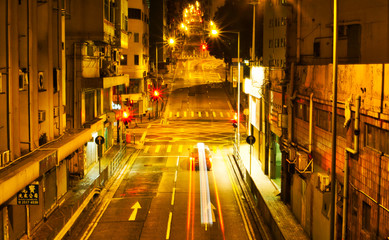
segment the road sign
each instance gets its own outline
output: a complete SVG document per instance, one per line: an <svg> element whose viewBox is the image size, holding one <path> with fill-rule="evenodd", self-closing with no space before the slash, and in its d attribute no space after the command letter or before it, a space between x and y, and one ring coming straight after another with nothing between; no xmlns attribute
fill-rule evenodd
<svg viewBox="0 0 389 240"><path fill-rule="evenodd" d="M39 184L30 184L26 186L22 191L18 192L17 197L17 204L20 205L39 205Z"/></svg>
<svg viewBox="0 0 389 240"><path fill-rule="evenodd" d="M97 136L95 139L95 143L98 145L100 145L104 144L105 141L104 137L100 136Z"/></svg>
<svg viewBox="0 0 389 240"><path fill-rule="evenodd" d="M246 138L246 142L250 145L253 145L254 144L256 140L254 136L251 135Z"/></svg>

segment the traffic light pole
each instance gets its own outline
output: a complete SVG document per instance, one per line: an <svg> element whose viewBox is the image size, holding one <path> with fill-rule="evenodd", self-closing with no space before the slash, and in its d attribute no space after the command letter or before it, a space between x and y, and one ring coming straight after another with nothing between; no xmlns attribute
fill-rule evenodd
<svg viewBox="0 0 389 240"><path fill-rule="evenodd" d="M117 121L117 143L121 142L120 141L120 132L119 134L120 130L120 122L118 118ZM119 95L118 86L116 86L117 98L117 102L119 105Z"/></svg>

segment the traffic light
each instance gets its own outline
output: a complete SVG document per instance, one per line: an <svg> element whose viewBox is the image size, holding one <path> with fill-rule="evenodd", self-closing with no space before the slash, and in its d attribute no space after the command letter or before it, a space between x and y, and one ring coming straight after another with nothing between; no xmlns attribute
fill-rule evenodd
<svg viewBox="0 0 389 240"><path fill-rule="evenodd" d="M206 46L208 45L204 43L200 45L202 46L201 47L202 51L206 51L208 46Z"/></svg>
<svg viewBox="0 0 389 240"><path fill-rule="evenodd" d="M235 112L234 118L232 120L232 124L234 128L237 128L238 124L237 122L238 118L237 112L236 114Z"/></svg>
<svg viewBox="0 0 389 240"><path fill-rule="evenodd" d="M133 116L132 112L128 109L124 109L122 110L122 114L121 118L123 123L124 123L127 127L128 123L132 122L133 118Z"/></svg>
<svg viewBox="0 0 389 240"><path fill-rule="evenodd" d="M157 100L161 99L162 95L162 93L160 89L154 88L152 89L151 90L151 99L154 101L159 101Z"/></svg>

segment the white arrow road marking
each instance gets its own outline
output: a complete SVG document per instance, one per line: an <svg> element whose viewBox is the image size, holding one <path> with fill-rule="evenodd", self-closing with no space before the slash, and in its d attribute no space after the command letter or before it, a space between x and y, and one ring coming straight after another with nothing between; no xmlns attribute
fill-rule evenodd
<svg viewBox="0 0 389 240"><path fill-rule="evenodd" d="M139 209L141 209L141 206L138 201L130 208L133 209L134 209L130 216L129 221L135 221L138 210Z"/></svg>
<svg viewBox="0 0 389 240"><path fill-rule="evenodd" d="M216 219L214 210L216 210L215 206L211 203L212 214L212 218L213 222L216 222Z"/></svg>

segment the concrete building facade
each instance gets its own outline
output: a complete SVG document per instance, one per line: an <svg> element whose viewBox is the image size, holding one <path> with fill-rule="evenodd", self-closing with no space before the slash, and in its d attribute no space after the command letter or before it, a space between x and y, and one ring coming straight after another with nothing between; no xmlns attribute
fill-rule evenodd
<svg viewBox="0 0 389 240"><path fill-rule="evenodd" d="M128 0L74 1L63 1L59 0L37 1L27 0L21 1L1 0L0 6L0 139L0 234L0 239L18 239L30 236L39 225L46 218L58 207L74 181L83 177L94 165L98 164L98 156L104 154L117 140L122 141L121 132L117 133L116 128L115 108L121 104L121 97L115 97L118 86L129 84L129 77L119 73L119 50L128 47L127 21ZM97 135L105 138L104 144L99 145L95 142Z"/></svg>
<svg viewBox="0 0 389 240"><path fill-rule="evenodd" d="M251 86L257 85L257 91L251 89L250 98L250 125L253 132L260 140L254 151L255 159L261 163L262 169L280 188L281 198L290 208L308 235L313 239L330 239L330 209L335 206L335 234L339 240L343 234L348 239L386 239L389 235L388 221L389 213L388 190L389 157L387 139L389 131L388 102L389 98L387 73L389 56L388 47L389 5L387 1L340 1L338 8L338 57L339 63L337 81L338 90L336 132L336 204L331 203L330 183L332 140L331 118L333 113L331 107L333 99L332 84L333 5L331 1L299 1L269 0L264 2L263 49L263 60L262 79L256 80L252 79L246 83Z"/></svg>

